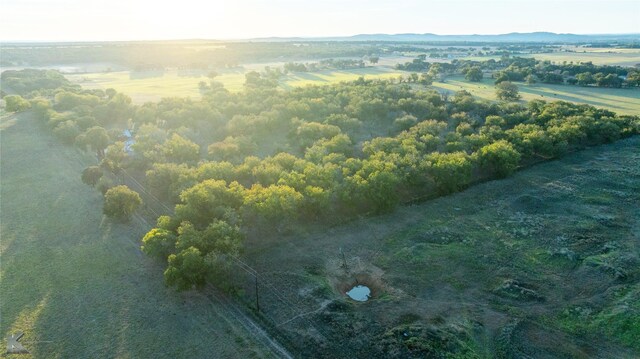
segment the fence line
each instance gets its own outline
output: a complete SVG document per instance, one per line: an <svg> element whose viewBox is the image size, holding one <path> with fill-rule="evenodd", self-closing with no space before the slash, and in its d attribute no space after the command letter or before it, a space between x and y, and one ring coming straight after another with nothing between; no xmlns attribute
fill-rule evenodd
<svg viewBox="0 0 640 359"><path fill-rule="evenodd" d="M325 331L320 329L318 326L307 314L315 312L300 307L300 302L295 303L283 295L276 285L269 280L257 270L236 256L227 253L226 256L232 259L231 263L239 268L253 279L256 299L256 311L262 314L262 316L270 321L274 328L278 328L300 319L306 323L309 327L317 332L324 341L330 338ZM150 205L146 207L157 217L161 215L175 215L175 211L169 207L162 201L152 194L150 190L127 171L123 169L121 171L122 175L121 179L123 183L139 191L148 202L149 198L156 205L154 210ZM265 296L259 292L262 290L267 290L271 297L280 303L278 308L286 311L290 311L288 318L277 320L270 315L264 308L261 311L259 298ZM247 279L243 286L249 286L250 279ZM338 343L341 349L345 350L342 344ZM282 334L288 337L287 333Z"/></svg>

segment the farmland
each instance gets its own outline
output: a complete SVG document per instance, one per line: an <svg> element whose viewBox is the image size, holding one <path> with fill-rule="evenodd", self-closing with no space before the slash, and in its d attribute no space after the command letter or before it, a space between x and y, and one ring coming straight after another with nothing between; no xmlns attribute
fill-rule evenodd
<svg viewBox="0 0 640 359"><path fill-rule="evenodd" d="M109 222L102 215L100 194L80 181L80 172L91 159L73 149L59 144L39 127L30 113L3 116L1 130L2 173L1 206L2 268L0 290L2 294L0 335L22 331L26 334L21 341L34 358L107 357L271 357L270 352L235 320L231 320L223 308L201 293L178 293L164 286L160 266L141 254L138 240L149 227L138 219L122 224Z"/></svg>

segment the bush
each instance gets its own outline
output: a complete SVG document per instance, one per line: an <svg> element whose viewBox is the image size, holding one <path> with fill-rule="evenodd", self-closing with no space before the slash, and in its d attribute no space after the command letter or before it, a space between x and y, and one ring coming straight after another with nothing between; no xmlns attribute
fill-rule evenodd
<svg viewBox="0 0 640 359"><path fill-rule="evenodd" d="M518 87L514 84L508 81L504 81L496 85L496 94L497 98L502 100L509 101L514 101L519 100L520 96L518 92Z"/></svg>
<svg viewBox="0 0 640 359"><path fill-rule="evenodd" d="M95 186L102 177L103 173L101 168L97 166L89 166L91 167L87 167L82 173L82 177L81 175L82 182L86 184L91 186Z"/></svg>
<svg viewBox="0 0 640 359"><path fill-rule="evenodd" d="M112 218L120 220L128 220L138 207L142 204L142 200L137 192L130 190L127 186L121 185L107 190L104 197L105 201L103 209L104 214Z"/></svg>
<svg viewBox="0 0 640 359"><path fill-rule="evenodd" d="M23 111L30 108L31 106L30 102L18 95L10 95L3 97L6 104L6 112L18 112Z"/></svg>
<svg viewBox="0 0 640 359"><path fill-rule="evenodd" d="M489 172L501 178L507 177L517 169L521 156L519 152L514 148L512 144L505 140L501 140L485 146L481 148L478 152L479 161L482 168Z"/></svg>

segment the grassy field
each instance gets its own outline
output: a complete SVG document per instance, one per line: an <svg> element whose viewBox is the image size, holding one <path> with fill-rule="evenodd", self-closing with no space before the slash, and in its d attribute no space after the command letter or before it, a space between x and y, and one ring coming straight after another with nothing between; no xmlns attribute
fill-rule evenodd
<svg viewBox="0 0 640 359"><path fill-rule="evenodd" d="M521 55L524 57L534 57L540 60L548 60L554 62L586 62L590 61L598 65L634 66L640 63L640 49L597 49L599 48L589 49L583 48L581 49L575 49L576 52L562 52L546 53L526 55Z"/></svg>
<svg viewBox="0 0 640 359"><path fill-rule="evenodd" d="M72 81L90 89L100 89L113 88L130 96L134 102L139 103L159 101L162 97L188 97L197 98L201 96L198 84L202 81L208 82L209 80L203 72L197 71L177 71L173 70L164 72L153 72L137 73L129 71L93 73L85 74L65 75ZM220 75L217 80L225 84L225 87L231 91L240 91L244 82L244 74L240 72L228 72Z"/></svg>
<svg viewBox="0 0 640 359"><path fill-rule="evenodd" d="M531 357L536 358L637 358L640 354L640 214L640 151L640 136L616 143L589 149L524 170L505 180L487 182L460 193L417 205L403 207L388 215L364 219L333 228L295 229L293 234L251 239L246 258L287 300L265 298L262 305L301 348L313 348L317 355L344 357L377 357L395 355L402 357L440 357L445 350L459 358ZM373 299L366 303L356 303L346 299L345 292L358 283L372 288Z"/></svg>
<svg viewBox="0 0 640 359"><path fill-rule="evenodd" d="M128 71L65 75L72 81L88 89L100 89L113 88L130 96L135 103L143 103L149 101L157 101L164 97L169 97L173 96L199 98L201 94L198 87L199 82L208 80L204 73L199 71L183 72L173 70L164 72L149 72L142 74L138 74ZM399 72L386 67L379 66L340 71L325 71L314 73L298 73L290 74L281 79L281 87L287 89L298 86L327 84L355 80L362 75L368 78L388 78L400 76L404 72ZM245 82L244 71L255 70L262 70L253 66L248 66L245 70L223 72L215 79L224 85L231 92L241 91Z"/></svg>
<svg viewBox="0 0 640 359"><path fill-rule="evenodd" d="M546 60L558 63L567 62L591 62L597 65L624 66L633 67L640 63L640 49L626 49L604 48L587 48L568 46L565 48L571 52L562 51L550 53L541 53L513 55L520 57L533 57L540 60ZM484 61L491 59L498 60L501 56L471 56L462 58L467 60Z"/></svg>
<svg viewBox="0 0 640 359"><path fill-rule="evenodd" d="M370 67L346 70L338 71L339 70L324 71L312 73L297 73L286 76L281 83L284 88L301 87L309 85L315 85L332 84L344 81L352 81L362 77L369 79L383 79L396 78L399 76L406 76L407 72L397 71L387 67L378 66L374 67Z"/></svg>
<svg viewBox="0 0 640 359"><path fill-rule="evenodd" d="M192 293L180 294L163 286L162 265L153 262L139 251L139 240L148 227L137 220L126 224L113 223L102 216L102 198L97 191L81 183L79 178L87 160L72 148L63 146L39 128L28 112L17 116L3 116L0 127L2 160L0 166L2 178L0 210L1 232L0 310L1 316L0 337L18 331L26 332L21 341L32 355L18 357L51 358L191 358L270 357L270 352L252 338L248 332L203 294Z"/></svg>
<svg viewBox="0 0 640 359"><path fill-rule="evenodd" d="M164 73L149 74L137 78L130 72L99 73L76 75L67 75L70 79L86 88L113 88L131 96L135 103L143 103L147 101L157 101L164 97L174 96L200 98L199 81L209 81L202 73L194 72L180 74L176 71L168 71ZM636 89L612 89L559 85L540 84L528 85L524 83L518 83L523 100L542 99L549 101L561 100L579 103L585 103L604 108L623 114L635 115L640 114L640 92ZM379 66L341 71L325 71L314 73L292 73L281 79L281 87L287 89L301 86L329 84L354 80L361 76L368 78L394 78L400 76L407 76L407 72L397 71L388 66ZM434 82L433 87L439 90L452 91L466 90L483 99L496 100L493 79L486 78L480 83L469 82L458 76L446 78L446 82ZM222 73L216 80L222 82L226 88L233 92L242 90L244 82L244 71Z"/></svg>
<svg viewBox="0 0 640 359"><path fill-rule="evenodd" d="M541 99L547 101L561 100L578 103L584 103L599 107L608 109L621 114L636 115L640 115L640 90L636 89L613 89L564 85L537 84L529 85L521 82L517 82L522 99L527 101L535 99ZM434 82L433 87L439 90L443 90L451 92L465 90L480 98L488 100L496 100L494 80L486 77L482 82L472 82L466 81L463 77L457 76L447 78L445 82Z"/></svg>

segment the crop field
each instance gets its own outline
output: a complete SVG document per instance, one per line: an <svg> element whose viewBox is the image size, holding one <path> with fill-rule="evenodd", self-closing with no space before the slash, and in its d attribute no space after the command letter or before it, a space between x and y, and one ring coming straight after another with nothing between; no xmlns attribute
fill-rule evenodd
<svg viewBox="0 0 640 359"><path fill-rule="evenodd" d="M282 289L279 298L264 297L261 305L265 314L273 318L279 328L294 338L300 351L320 357L373 357L395 355L403 357L432 357L444 351L461 358L499 357L570 358L610 357L637 358L640 353L640 211L640 151L640 136L592 148L524 170L508 179L484 183L461 193L402 208L389 215L365 219L329 229L296 229L288 236L269 239L262 236L248 245L247 261L275 286ZM357 283L371 287L373 298L363 304L347 300L344 293Z"/></svg>
<svg viewBox="0 0 640 359"><path fill-rule="evenodd" d="M640 89L623 89L607 88L585 87L569 85L555 85L538 83L531 85L521 82L516 82L523 100L527 101L537 99L548 101L560 100L577 103L584 103L603 108L622 114L635 115L640 114ZM446 78L445 82L434 82L433 87L437 89L452 92L465 90L480 98L488 100L496 100L494 80L486 77L482 82L470 82L459 76Z"/></svg>
<svg viewBox="0 0 640 359"><path fill-rule="evenodd" d="M103 358L250 357L272 357L237 321L229 319L221 306L212 304L209 297L200 293L178 293L163 284L161 264L154 262L140 252L139 240L149 227L138 220L123 224L113 223L102 216L102 199L100 193L80 182L80 175L88 159L72 148L61 145L43 131L28 112L18 115L3 116L0 127L2 156L1 217L1 247L2 263L0 289L2 294L0 334L3 338L18 331L26 333L21 341L31 354L18 357L51 358Z"/></svg>

